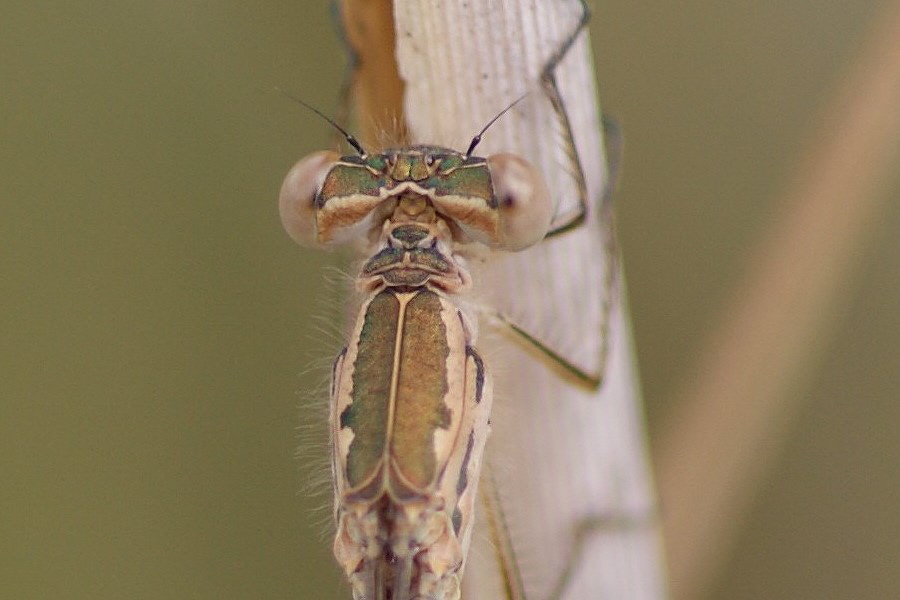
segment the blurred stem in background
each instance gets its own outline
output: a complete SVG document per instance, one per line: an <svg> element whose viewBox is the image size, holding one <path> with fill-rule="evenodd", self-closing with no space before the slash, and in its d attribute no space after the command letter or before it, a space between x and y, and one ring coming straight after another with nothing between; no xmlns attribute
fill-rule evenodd
<svg viewBox="0 0 900 600"><path fill-rule="evenodd" d="M868 42L820 119L820 126L779 204L783 209L749 259L747 271L724 310L723 322L709 339L672 404L673 409L659 439L653 443L670 565L670 582L674 600L702 598L728 554L750 504L780 448L784 445L804 395L797 392L804 386L852 286L855 271L867 249L873 227L884 210L887 195L881 192L896 172L900 142L900 2L890 2L876 15Z"/></svg>

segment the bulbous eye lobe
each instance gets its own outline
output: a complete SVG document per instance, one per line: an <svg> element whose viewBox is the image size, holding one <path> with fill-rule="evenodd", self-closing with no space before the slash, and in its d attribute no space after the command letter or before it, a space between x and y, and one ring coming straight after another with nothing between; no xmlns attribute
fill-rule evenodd
<svg viewBox="0 0 900 600"><path fill-rule="evenodd" d="M514 154L503 153L489 156L486 160L491 176L500 215L498 234L498 240L492 245L501 249L514 251L523 249L532 245L543 239L549 229L554 210L549 191L537 169L526 160Z"/></svg>
<svg viewBox="0 0 900 600"><path fill-rule="evenodd" d="M319 245L316 216L315 198L326 176L340 157L338 153L331 151L319 151L305 157L295 164L287 174L282 185L279 196L279 212L283 226L291 238L297 243L306 246Z"/></svg>

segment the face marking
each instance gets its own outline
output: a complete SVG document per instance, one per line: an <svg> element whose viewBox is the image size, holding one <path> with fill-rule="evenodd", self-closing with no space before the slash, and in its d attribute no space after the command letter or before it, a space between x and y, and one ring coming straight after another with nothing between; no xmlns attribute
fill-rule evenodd
<svg viewBox="0 0 900 600"><path fill-rule="evenodd" d="M374 225L382 216L374 214L388 201L400 198L404 194L411 194L429 201L436 211L457 226L466 236L493 245L504 244L500 218L500 205L494 189L494 177L486 159L474 156L464 156L454 150L432 146L417 146L364 157L341 156L324 175L313 200L316 217L317 239L323 243L346 239L354 234L343 233L372 217Z"/></svg>

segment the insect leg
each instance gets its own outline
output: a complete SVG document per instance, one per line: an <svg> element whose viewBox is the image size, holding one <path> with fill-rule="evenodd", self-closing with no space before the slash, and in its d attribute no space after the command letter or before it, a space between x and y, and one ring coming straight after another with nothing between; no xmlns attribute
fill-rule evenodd
<svg viewBox="0 0 900 600"><path fill-rule="evenodd" d="M655 520L649 515L633 516L625 515L596 515L582 520L577 524L572 538L565 565L556 580L547 600L561 600L570 585L583 556L588 542L592 536L604 532L631 530L639 527L650 526Z"/></svg>
<svg viewBox="0 0 900 600"><path fill-rule="evenodd" d="M488 533L494 549L497 565L501 575L504 595L502 600L527 600L524 586L499 495L496 478L489 465L486 465L480 486L479 493L488 527ZM597 515L585 518L576 524L563 567L556 579L546 600L562 600L575 575L584 555L587 544L593 536L603 532L626 531L640 527L653 526L655 519L650 513L642 515Z"/></svg>
<svg viewBox="0 0 900 600"><path fill-rule="evenodd" d="M559 46L541 70L540 83L561 125L565 150L572 165L572 174L577 189L578 205L573 211L554 220L546 237L552 237L569 231L581 225L586 219L589 201L585 174L578 153L573 130L556 78L556 69L586 27L590 17L590 12L584 0L579 0L582 10L578 22L572 31Z"/></svg>
<svg viewBox="0 0 900 600"><path fill-rule="evenodd" d="M536 337L517 325L504 315L494 314L494 320L505 324L507 329L527 348L536 351L539 357L566 379L587 390L595 390L601 385L606 367L609 339L609 323L612 305L617 295L617 247L612 206L612 196L619 170L621 150L621 137L619 129L613 121L604 117L603 122L607 164L607 177L598 207L598 218L602 229L603 245L604 277L600 324L601 345L597 371L593 373L584 371ZM575 142L573 129L559 89L556 77L556 69L586 27L590 17L589 9L583 0L579 0L582 11L577 23L571 32L559 46L541 70L540 82L561 125L565 150L572 164L572 172L578 197L578 206L567 214L555 218L545 239L573 230L583 224L586 219L589 206L586 178Z"/></svg>
<svg viewBox="0 0 900 600"><path fill-rule="evenodd" d="M586 391L594 391L600 387L606 360L606 344L605 340L601 352L601 366L597 373L587 372L571 362L564 356L536 337L505 314L481 307L481 314L502 332L507 335L527 351L531 353L561 378Z"/></svg>
<svg viewBox="0 0 900 600"><path fill-rule="evenodd" d="M494 549L497 566L501 574L504 594L504 600L526 600L524 589L514 550L500 500L495 477L489 465L485 465L479 492L488 526L488 533Z"/></svg>
<svg viewBox="0 0 900 600"><path fill-rule="evenodd" d="M597 374L586 374L571 365L543 345L542 351L554 362L560 364L584 386L596 389L602 381L608 352L609 320L612 304L617 294L617 247L612 206L612 195L618 176L621 151L621 136L618 128L613 121L604 117L603 122L607 164L607 177L598 208L598 216L603 235L604 293L602 300L601 335L602 344ZM578 206L572 211L554 220L546 238L562 234L576 228L585 222L589 208L588 192L585 175L575 142L573 129L556 80L556 69L586 27L590 17L590 12L584 0L579 0L582 10L580 18L570 34L560 45L541 70L540 82L560 122L566 152L572 164L572 172L578 196ZM526 334L532 346L542 346Z"/></svg>
<svg viewBox="0 0 900 600"><path fill-rule="evenodd" d="M599 217L603 228L604 246L603 250L604 268L604 280L600 325L601 347L596 373L587 372L575 365L563 355L503 314L483 308L481 313L508 333L519 343L532 352L562 377L589 391L597 390L602 383L607 361L609 341L609 324L612 304L618 294L617 261L618 252L612 206L612 197L619 170L621 151L621 137L619 128L613 120L603 117L603 124L607 150L607 180L599 207ZM548 236L572 229L578 224L573 221L550 232ZM585 191L583 173L578 162L577 170L580 190ZM582 198L580 215L575 221L583 221L586 208ZM564 122L569 123L565 113L561 112ZM574 153L574 142L569 145Z"/></svg>

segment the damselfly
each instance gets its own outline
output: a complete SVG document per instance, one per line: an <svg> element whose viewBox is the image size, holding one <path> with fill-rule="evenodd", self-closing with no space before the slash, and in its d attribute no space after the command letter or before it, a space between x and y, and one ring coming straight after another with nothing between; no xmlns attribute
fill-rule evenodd
<svg viewBox="0 0 900 600"><path fill-rule="evenodd" d="M553 73L587 22L586 10L579 23L542 70L541 83L563 125L575 164L574 175L580 196L577 211L555 217L551 193L534 167L518 155L502 153L482 158L473 154L484 132L509 106L474 137L465 152L424 144L369 154L355 138L333 123L357 153L347 156L321 151L299 161L286 177L280 196L280 213L287 232L301 245L325 245L363 239L369 250L355 285L365 297L346 347L338 355L333 367L330 416L337 530L333 552L349 580L355 600L457 600L460 595L460 583L472 534L474 509L493 396L490 375L475 347L478 320L502 327L586 387L600 384L600 374L587 374L502 314L469 305L464 299L473 284L466 260L470 253L485 247L501 251L516 251L579 226L584 219L588 202L584 179Z"/></svg>

